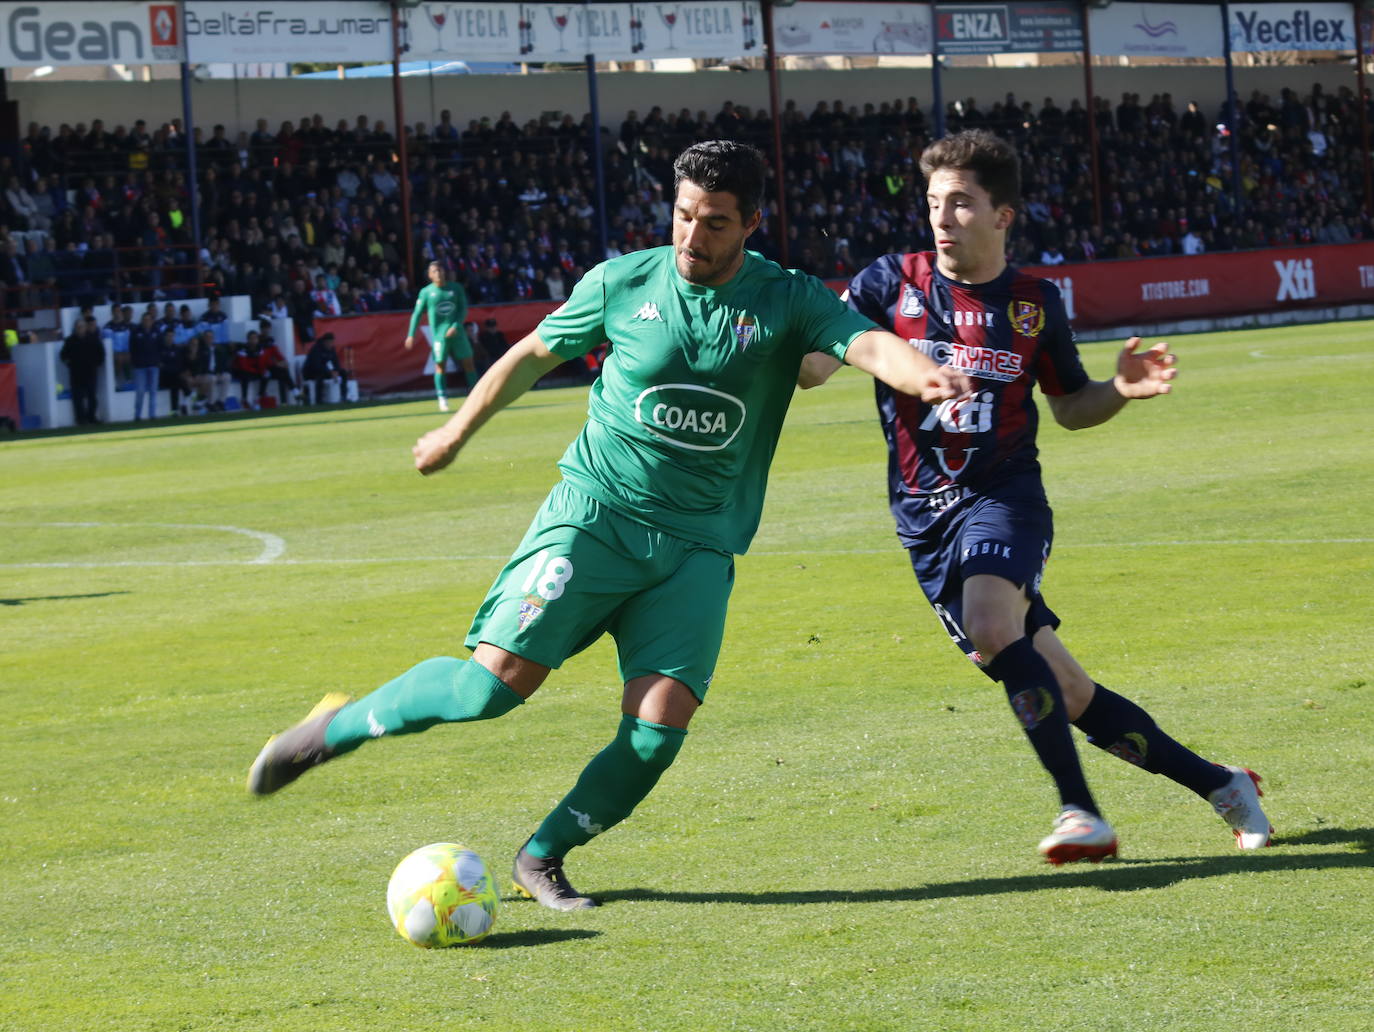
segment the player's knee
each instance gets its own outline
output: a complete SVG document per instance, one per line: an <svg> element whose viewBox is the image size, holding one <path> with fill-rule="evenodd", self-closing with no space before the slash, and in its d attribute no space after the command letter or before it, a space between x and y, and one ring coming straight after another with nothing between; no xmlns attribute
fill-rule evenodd
<svg viewBox="0 0 1374 1032"><path fill-rule="evenodd" d="M974 610L965 614L965 633L969 640L981 655L990 660L1008 646L1025 636L1024 627L1000 613Z"/></svg>

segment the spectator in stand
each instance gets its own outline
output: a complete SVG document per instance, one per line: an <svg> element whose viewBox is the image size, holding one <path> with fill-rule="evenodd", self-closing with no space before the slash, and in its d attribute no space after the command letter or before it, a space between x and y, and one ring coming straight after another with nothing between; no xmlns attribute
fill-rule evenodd
<svg viewBox="0 0 1374 1032"><path fill-rule="evenodd" d="M326 398L325 385L332 382L337 385L339 398L343 398L348 375L341 365L334 343L335 335L326 331L310 348L302 368L302 380L312 386L307 396L316 404L323 404Z"/></svg>
<svg viewBox="0 0 1374 1032"><path fill-rule="evenodd" d="M105 350L98 325L94 317L81 317L59 351L59 359L67 365L75 421L79 426L101 422L97 417L97 374L105 359Z"/></svg>
<svg viewBox="0 0 1374 1032"><path fill-rule="evenodd" d="M304 279L292 280L290 293L285 304L293 324L297 338L302 342L314 341L314 325L315 307L313 298L307 291L307 285Z"/></svg>
<svg viewBox="0 0 1374 1032"><path fill-rule="evenodd" d="M252 409L257 402L250 397L250 386L257 386L260 397L262 386L262 377L260 361L262 349L260 332L255 330L248 332L245 342L236 349L230 364L231 378L240 385L240 403L244 409Z"/></svg>
<svg viewBox="0 0 1374 1032"><path fill-rule="evenodd" d="M154 309L151 304L143 314L139 324L130 332L129 349L135 388L135 420L141 420L143 411L144 399L148 399L148 419L157 419L157 398L161 359L161 336L156 329Z"/></svg>
<svg viewBox="0 0 1374 1032"><path fill-rule="evenodd" d="M194 389L190 379L187 351L186 347L177 343L174 331L168 331L162 334L159 349L159 386L169 391L170 412L172 415L185 414L187 409L183 402L183 394L188 394Z"/></svg>
<svg viewBox="0 0 1374 1032"><path fill-rule="evenodd" d="M225 345L229 344L230 328L228 316L222 309L220 297L212 297L208 301L206 311L202 313L197 323L197 329L202 332L210 331L213 341L218 345Z"/></svg>
<svg viewBox="0 0 1374 1032"><path fill-rule="evenodd" d="M217 343L212 330L204 329L190 340L187 352L187 361L190 378L199 398L209 411L222 411L232 379L229 369L232 360L228 344Z"/></svg>
<svg viewBox="0 0 1374 1032"><path fill-rule="evenodd" d="M198 323L189 305L183 304L179 308L177 321L173 329L173 339L177 346L183 350L187 348L191 340L199 334L200 330Z"/></svg>
<svg viewBox="0 0 1374 1032"><path fill-rule="evenodd" d="M134 326L132 320L133 310L131 306L111 305L111 318L102 331L102 339L114 362L117 389L126 389L130 384L132 368L130 356L130 339Z"/></svg>
<svg viewBox="0 0 1374 1032"><path fill-rule="evenodd" d="M257 363L260 376L259 398L269 383L276 382L278 389L278 402L283 405L294 403L298 399L289 367L284 355L275 345L273 337L269 334L263 334Z"/></svg>
<svg viewBox="0 0 1374 1032"><path fill-rule="evenodd" d="M335 290L330 288L325 275L319 275L314 278L315 288L310 295L313 306L312 315L312 326L313 318L330 317L337 317L343 313L339 298Z"/></svg>

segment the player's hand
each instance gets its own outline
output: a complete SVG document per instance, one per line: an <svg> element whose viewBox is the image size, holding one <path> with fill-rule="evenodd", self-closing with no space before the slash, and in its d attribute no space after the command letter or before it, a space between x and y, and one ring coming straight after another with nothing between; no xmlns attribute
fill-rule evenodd
<svg viewBox="0 0 1374 1032"><path fill-rule="evenodd" d="M1118 357L1116 374L1113 381L1116 391L1123 397L1129 399L1143 399L1169 393L1171 389L1171 382L1177 375L1175 356L1169 352L1167 343L1159 342L1143 352L1136 353L1142 342L1141 337L1132 337L1126 343Z"/></svg>
<svg viewBox="0 0 1374 1032"><path fill-rule="evenodd" d="M414 342L413 336L407 336L405 339L404 345L407 350L412 349Z"/></svg>
<svg viewBox="0 0 1374 1032"><path fill-rule="evenodd" d="M971 394L975 390L972 378L947 366L940 366L931 375L921 393L921 400L927 403L936 403L961 397Z"/></svg>
<svg viewBox="0 0 1374 1032"><path fill-rule="evenodd" d="M456 327L451 327L446 331L445 338L450 339L456 336Z"/></svg>
<svg viewBox="0 0 1374 1032"><path fill-rule="evenodd" d="M412 449L416 469L423 475L430 475L447 467L457 456L459 448L452 440L445 426L421 436Z"/></svg>

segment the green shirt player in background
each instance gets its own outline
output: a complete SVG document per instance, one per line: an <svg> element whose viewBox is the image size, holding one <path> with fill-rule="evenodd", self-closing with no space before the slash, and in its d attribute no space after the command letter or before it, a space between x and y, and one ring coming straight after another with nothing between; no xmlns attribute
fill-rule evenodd
<svg viewBox="0 0 1374 1032"><path fill-rule="evenodd" d="M439 723L498 717L526 701L561 662L609 632L616 642L623 691L619 729L516 855L513 877L517 891L556 910L595 906L568 883L563 856L626 818L672 763L712 679L734 576L733 556L746 550L759 522L767 475L803 358L814 350L847 362L902 391L933 401L955 397L966 387L910 345L844 306L818 279L783 269L743 247L759 224L765 169L760 153L742 144L711 140L694 145L676 159L673 245L631 253L596 266L581 280L566 303L492 365L448 423L422 437L413 449L417 470L428 475L447 467L489 418L559 364L609 340L612 349L590 394L588 422L558 463L562 474L516 551L496 579L465 637L472 659L430 658L356 702L329 695L303 721L267 742L248 774L253 793L273 793L313 767L375 738L420 731Z"/></svg>
<svg viewBox="0 0 1374 1032"><path fill-rule="evenodd" d="M446 365L450 357L462 367L469 390L477 381L472 347L464 327L468 305L466 291L461 285L448 282L445 267L435 260L428 265L429 284L419 291L405 342L407 351L413 347L415 334L422 316L427 315L432 339L432 353L435 367L434 381L439 410L447 413L446 384Z"/></svg>

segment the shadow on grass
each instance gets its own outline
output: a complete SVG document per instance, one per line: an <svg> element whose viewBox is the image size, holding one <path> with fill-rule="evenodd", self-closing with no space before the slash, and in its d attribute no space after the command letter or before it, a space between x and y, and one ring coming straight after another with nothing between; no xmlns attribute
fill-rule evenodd
<svg viewBox="0 0 1374 1032"><path fill-rule="evenodd" d="M40 601L52 601L100 598L129 593L128 591L110 591L97 593L25 597L19 598L0 598L0 606L17 606Z"/></svg>
<svg viewBox="0 0 1374 1032"><path fill-rule="evenodd" d="M482 949L494 949L532 947L567 941L594 938L600 936L601 932L584 928L551 929L543 928L517 932L502 933L498 932L490 935L477 945Z"/></svg>
<svg viewBox="0 0 1374 1032"><path fill-rule="evenodd" d="M635 888L596 894L604 904L625 901L655 901L685 903L733 903L766 905L914 901L1034 892L1057 889L1094 888L1111 893L1164 888L1187 880L1236 874L1374 867L1374 828L1343 829L1330 828L1281 839L1280 846L1354 844L1361 852L1295 854L1285 851L1241 852L1228 856L1177 858L1127 858L1100 864L1032 874L937 883L904 888L849 891L804 889L760 892L685 892Z"/></svg>

